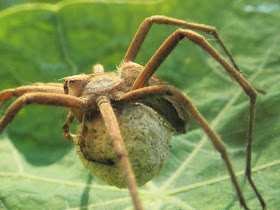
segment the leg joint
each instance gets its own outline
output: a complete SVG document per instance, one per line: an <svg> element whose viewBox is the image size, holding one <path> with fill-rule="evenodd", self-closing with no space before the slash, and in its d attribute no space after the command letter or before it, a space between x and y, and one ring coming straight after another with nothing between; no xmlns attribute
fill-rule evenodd
<svg viewBox="0 0 280 210"><path fill-rule="evenodd" d="M127 156L126 151L123 149L125 148L123 148L119 146L118 148L117 146L116 153L117 157L119 160Z"/></svg>
<svg viewBox="0 0 280 210"><path fill-rule="evenodd" d="M217 35L217 29L214 27L209 27L210 30L209 33L215 35L213 36Z"/></svg>
<svg viewBox="0 0 280 210"><path fill-rule="evenodd" d="M205 41L205 38L201 35L191 30L179 29L176 32L175 31L176 35L183 38L186 37L191 41L196 44L201 45L199 44Z"/></svg>
<svg viewBox="0 0 280 210"><path fill-rule="evenodd" d="M30 98L25 94L23 95L18 99L21 101L25 103L26 104L30 104L31 102Z"/></svg>
<svg viewBox="0 0 280 210"><path fill-rule="evenodd" d="M104 96L99 96L101 97L98 97L96 101L99 107L100 107L101 104L106 103L110 103L110 101L108 97Z"/></svg>
<svg viewBox="0 0 280 210"><path fill-rule="evenodd" d="M252 105L252 103L254 104L255 103L257 98L257 94L256 90L252 87L245 86L245 88L243 88L246 93L249 97L250 98L250 102Z"/></svg>
<svg viewBox="0 0 280 210"><path fill-rule="evenodd" d="M253 89L251 89L249 95L250 93L250 100L254 103L256 101L257 97L257 92Z"/></svg>
<svg viewBox="0 0 280 210"><path fill-rule="evenodd" d="M150 16L149 18L145 18L150 20L149 21L152 23L163 24L168 24L168 18L164 16L156 15L152 16Z"/></svg>
<svg viewBox="0 0 280 210"><path fill-rule="evenodd" d="M152 20L156 17L152 16L151 17L145 18L141 25L144 26L148 27L149 28L150 28L154 21Z"/></svg>

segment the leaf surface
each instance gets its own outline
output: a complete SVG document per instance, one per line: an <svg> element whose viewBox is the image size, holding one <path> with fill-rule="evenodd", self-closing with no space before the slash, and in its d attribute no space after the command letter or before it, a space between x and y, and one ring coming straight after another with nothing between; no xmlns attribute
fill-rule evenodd
<svg viewBox="0 0 280 210"><path fill-rule="evenodd" d="M60 82L59 78L80 73L90 73L94 63L102 63L107 71L112 71L121 61L139 25L144 18L156 14L160 14L215 26L235 58L245 76L253 86L265 90L267 94L258 96L255 125L252 166L254 180L267 203L269 209L276 209L280 204L279 193L280 135L280 85L280 67L279 5L269 1L226 1L216 2L203 0L198 7L197 1L167 1L144 3L117 3L111 2L103 3L87 0L82 1L62 1L56 4L35 3L15 6L0 12L0 90L38 82ZM36 209L40 208L63 209L67 208L128 209L133 207L127 191L108 186L90 175L82 166L76 155L75 147L63 139L61 128L67 115L67 111L59 108L50 107L30 106L23 109L0 137L0 209ZM215 131L220 135L226 146L250 209L260 209L259 203L244 177L247 127L248 121L248 98L238 85L234 82L218 64L197 46L184 39L156 73L161 79L177 87L189 96ZM189 133L185 135L174 135L168 163L160 176L140 189L142 200L146 209L239 209L238 201L221 158L199 127L192 119ZM176 27L154 25L135 62L144 65L167 37L176 30ZM211 36L205 35L212 45L221 51Z"/></svg>

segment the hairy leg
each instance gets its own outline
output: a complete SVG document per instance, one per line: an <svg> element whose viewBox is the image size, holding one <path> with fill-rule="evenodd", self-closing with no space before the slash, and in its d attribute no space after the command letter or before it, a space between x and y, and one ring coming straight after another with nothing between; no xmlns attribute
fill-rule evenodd
<svg viewBox="0 0 280 210"><path fill-rule="evenodd" d="M39 82L31 84L33 86L46 86L55 87L59 87L63 88L63 84L61 83L44 83Z"/></svg>
<svg viewBox="0 0 280 210"><path fill-rule="evenodd" d="M201 24L190 22L185 21L164 16L152 16L147 18L141 23L130 45L124 58L124 62L134 61L134 60L138 53L150 29L155 22L155 24L164 25L169 25L176 26L187 29L195 30L207 33L214 36L214 37L218 43L230 60L235 69L239 72L241 72L232 55L220 37L218 33L216 28L208 25ZM265 91L258 88L255 88L258 92L262 94L266 94L266 92Z"/></svg>
<svg viewBox="0 0 280 210"><path fill-rule="evenodd" d="M176 31L169 37L167 39L158 50L146 65L144 69L138 77L134 83L132 89L134 90L143 87L143 85L155 72L158 68L173 50L183 38L187 38L195 44L199 46L215 59L216 61L220 63L223 68L228 72L235 81L239 84L250 99L249 112L249 121L248 138L248 142L246 158L246 169L245 173L247 177L249 182L258 198L263 208L267 207L266 206L265 202L254 183L251 176L251 153L252 148L253 132L255 112L257 93L247 80L223 58L223 56L216 51L215 48L210 45L204 37L200 35L195 32L188 30L180 29Z"/></svg>
<svg viewBox="0 0 280 210"><path fill-rule="evenodd" d="M59 87L55 86L44 85L40 84L41 85L36 85L24 86L13 89L9 89L1 91L0 94L0 102L3 101L3 102L8 100L12 98L13 97L18 97L24 94L29 93L36 92L49 93L53 93L64 94L63 87L64 86Z"/></svg>
<svg viewBox="0 0 280 210"><path fill-rule="evenodd" d="M111 138L121 169L123 173L124 178L129 190L132 197L134 203L135 209L139 210L143 209L137 190L137 186L134 174L132 170L130 162L127 156L127 154L123 139L121 135L121 134L117 120L110 102L109 98L105 97L106 96L102 96L97 99L97 100L99 108L109 135Z"/></svg>
<svg viewBox="0 0 280 210"><path fill-rule="evenodd" d="M93 73L97 74L101 74L104 73L104 69L103 65L99 64L97 64L93 66Z"/></svg>
<svg viewBox="0 0 280 210"><path fill-rule="evenodd" d="M34 104L38 104L56 106L60 106L64 107L73 108L86 109L87 107L87 101L80 99L76 97L63 94L49 93L28 93L23 95L14 102L7 110L5 114L0 121L0 134L13 119L20 110L24 105Z"/></svg>
<svg viewBox="0 0 280 210"><path fill-rule="evenodd" d="M67 119L63 126L63 132L65 139L69 140L73 140L71 139L75 138L75 135L71 134L70 131L70 126L73 122L75 118L75 117L72 113L71 111L70 111L67 117Z"/></svg>
<svg viewBox="0 0 280 210"><path fill-rule="evenodd" d="M207 25L190 22L184 21L177 19L171 18L164 16L152 16L147 18L142 22L137 31L125 56L124 60L125 62L132 61L134 60L144 41L150 29L155 22L155 24L166 25L171 25L180 27L188 29L195 30L207 33L214 36L218 43L227 55L229 58L234 67L239 71L241 71L240 70L233 58L233 57L221 39L215 27L209 26Z"/></svg>
<svg viewBox="0 0 280 210"><path fill-rule="evenodd" d="M228 170L234 187L236 191L241 205L246 209L248 208L241 190L234 172L231 162L229 158L225 147L219 136L212 130L204 118L199 112L193 104L192 104L190 99L180 91L175 88L170 86L163 85L161 86L152 86L139 89L129 92L121 96L121 101L132 101L130 100L136 101L144 98L156 96L167 96L171 97L183 108L187 110L202 128L208 136L215 148L220 154Z"/></svg>

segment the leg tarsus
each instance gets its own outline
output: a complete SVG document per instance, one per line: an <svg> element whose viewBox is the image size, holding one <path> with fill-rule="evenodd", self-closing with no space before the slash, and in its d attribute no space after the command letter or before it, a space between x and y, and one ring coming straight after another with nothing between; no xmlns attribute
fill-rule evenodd
<svg viewBox="0 0 280 210"><path fill-rule="evenodd" d="M221 155L221 156L225 163L230 175L231 179L232 182L234 186L239 199L240 204L244 209L249 210L249 209L246 203L240 188L238 183L230 161L227 153L225 149L225 148L221 151L219 151Z"/></svg>
<svg viewBox="0 0 280 210"><path fill-rule="evenodd" d="M251 174L248 175L247 173L245 174L248 180L248 181L250 184L256 195L257 196L260 203L263 209L266 209L266 204L264 200L258 190L252 179Z"/></svg>
<svg viewBox="0 0 280 210"><path fill-rule="evenodd" d="M253 139L253 132L254 122L255 110L256 104L257 94L253 92L251 92L250 95L250 99L249 118L249 123L248 140L246 156L246 165L245 174L247 178L249 183L254 191L263 209L266 209L266 205L264 200L253 181L252 177L251 168L252 147Z"/></svg>
<svg viewBox="0 0 280 210"><path fill-rule="evenodd" d="M179 29L166 39L166 40L157 51L146 65L144 69L137 78L132 86L132 90L136 90L140 88L143 90L143 84L148 81L158 68L178 44L184 37L188 38L189 40L198 45L215 59L234 79L242 88L247 95L249 96L250 100L250 110L249 129L247 153L247 159L246 174L251 168L251 148L253 136L253 127L255 111L256 97L257 94L255 90L250 84L242 75L238 67L232 58L231 60L235 69L224 59L222 55L215 50L207 41L204 37L200 35L193 31L181 29ZM145 23L150 19L146 19L139 28L131 44L125 57L125 61L129 61L132 57L134 59L139 50L146 35L151 26ZM219 43L231 59L232 57L225 47L223 43L219 37L215 28L198 24L192 24L190 29L195 29L210 33L212 33L217 39ZM171 18L161 17L165 20L157 23L161 24L176 25L180 25L183 21L176 20ZM252 179L249 181L257 196L260 202L260 203L264 203L262 197L253 183ZM150 20L150 22L154 22L155 18L160 20L161 16L153 16ZM175 21L177 24L168 23L168 21ZM130 91L127 96L131 93ZM147 27L145 30L145 25ZM124 99L125 97L120 98ZM141 39L137 38L141 37Z"/></svg>

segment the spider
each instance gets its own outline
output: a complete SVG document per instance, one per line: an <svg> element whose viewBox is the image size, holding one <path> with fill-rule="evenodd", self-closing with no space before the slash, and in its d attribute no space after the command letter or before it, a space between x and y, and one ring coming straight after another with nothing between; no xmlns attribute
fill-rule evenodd
<svg viewBox="0 0 280 210"><path fill-rule="evenodd" d="M188 22L163 16L152 16L145 19L140 26L133 39L118 70L118 74L112 73L105 73L102 65L95 65L92 74L87 75L83 74L66 77L64 83L38 83L13 89L8 89L0 92L1 104L15 97L19 97L7 110L0 122L0 134L5 129L24 105L39 104L69 108L70 112L63 127L65 139L73 139L78 138L77 143L84 158L90 161L90 152L86 146L87 133L94 128L89 128L90 119L100 115L104 122L107 133L113 146L125 186L129 189L135 209L143 209L137 190L137 181L134 175L114 109L130 102L144 104L151 108L161 117L178 133L186 133L189 119L188 113L194 118L208 136L216 150L220 153L228 171L241 206L245 209L249 209L244 198L225 147L220 138L209 126L204 118L192 103L189 97L174 87L167 85L155 76L155 72L182 39L186 38L195 44L199 46L217 61L243 89L250 99L249 108L249 122L246 167L245 174L263 209L267 208L265 202L254 183L251 174L251 149L252 145L254 120L257 92L242 75L231 54L221 39L215 27ZM149 31L153 24L170 25L181 27L169 36L144 67L133 62L139 51ZM213 36L228 57L232 65L208 43L205 38L192 30L204 32ZM69 128L75 118L81 123L80 130L77 136L70 133ZM108 160L105 164L114 164Z"/></svg>

